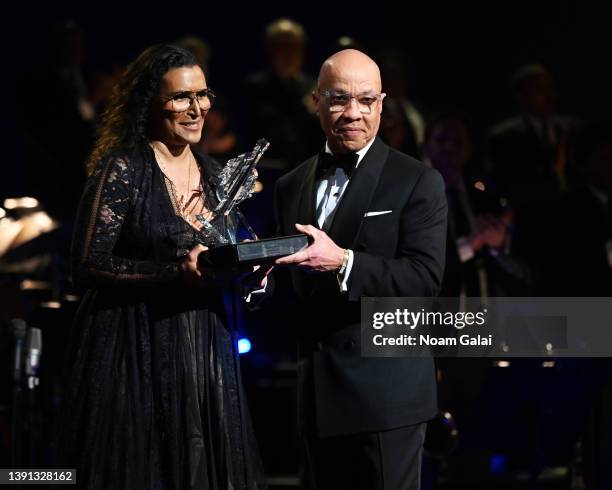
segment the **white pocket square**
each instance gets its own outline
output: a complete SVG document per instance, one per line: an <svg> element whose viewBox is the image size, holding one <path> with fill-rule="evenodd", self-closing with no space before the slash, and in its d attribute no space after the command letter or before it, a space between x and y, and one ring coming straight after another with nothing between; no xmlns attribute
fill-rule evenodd
<svg viewBox="0 0 612 490"><path fill-rule="evenodd" d="M392 210L387 210L385 211L376 211L366 212L364 215L364 217L369 217L382 215L392 213Z"/></svg>

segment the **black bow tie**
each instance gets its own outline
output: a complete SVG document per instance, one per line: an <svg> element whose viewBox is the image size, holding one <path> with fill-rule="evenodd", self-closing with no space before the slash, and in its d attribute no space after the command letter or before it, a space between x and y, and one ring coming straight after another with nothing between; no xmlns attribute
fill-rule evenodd
<svg viewBox="0 0 612 490"><path fill-rule="evenodd" d="M335 155L325 152L324 152L319 155L317 167L317 179L322 179L334 174L337 168L342 168L349 178L353 172L358 161L358 154L353 152L339 155Z"/></svg>

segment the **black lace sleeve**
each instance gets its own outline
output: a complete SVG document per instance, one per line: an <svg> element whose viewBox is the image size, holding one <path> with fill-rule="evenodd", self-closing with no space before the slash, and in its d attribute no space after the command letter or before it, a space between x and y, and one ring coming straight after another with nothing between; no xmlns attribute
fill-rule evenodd
<svg viewBox="0 0 612 490"><path fill-rule="evenodd" d="M80 286L94 288L106 285L130 284L141 285L180 282L182 273L179 264L174 262L159 263L149 260L137 260L116 255L116 244L130 211L131 194L135 192L130 165L126 157L110 156L99 164L88 180L81 202L74 233L72 249L72 274L74 283Z"/></svg>

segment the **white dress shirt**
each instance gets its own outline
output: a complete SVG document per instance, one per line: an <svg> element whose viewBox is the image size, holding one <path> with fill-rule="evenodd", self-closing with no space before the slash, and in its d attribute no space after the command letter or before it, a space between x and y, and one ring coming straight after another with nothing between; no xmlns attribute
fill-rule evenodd
<svg viewBox="0 0 612 490"><path fill-rule="evenodd" d="M316 196L315 207L317 215L316 217L319 228L328 228L332 221L336 210L350 179L342 168L337 168L335 174L330 175L326 178L319 180L316 185ZM346 268L338 272L338 279L341 291L344 292L348 291L348 280L353 265L354 255L352 250L348 250L349 257ZM362 150L357 151L358 158L355 168L357 168L365 155L375 140L371 139ZM333 154L327 142L325 148L326 153Z"/></svg>

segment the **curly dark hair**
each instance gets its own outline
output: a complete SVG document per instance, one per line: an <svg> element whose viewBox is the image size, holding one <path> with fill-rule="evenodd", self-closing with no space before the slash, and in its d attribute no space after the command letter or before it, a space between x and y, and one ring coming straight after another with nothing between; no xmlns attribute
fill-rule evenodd
<svg viewBox="0 0 612 490"><path fill-rule="evenodd" d="M147 142L153 102L158 95L163 76L172 68L200 66L204 72L204 68L190 51L176 45L153 45L144 50L128 67L122 78L116 87L107 107L102 116L101 123L98 129L96 143L89 158L87 168L90 173L95 164L104 154L119 147L132 148Z"/></svg>

